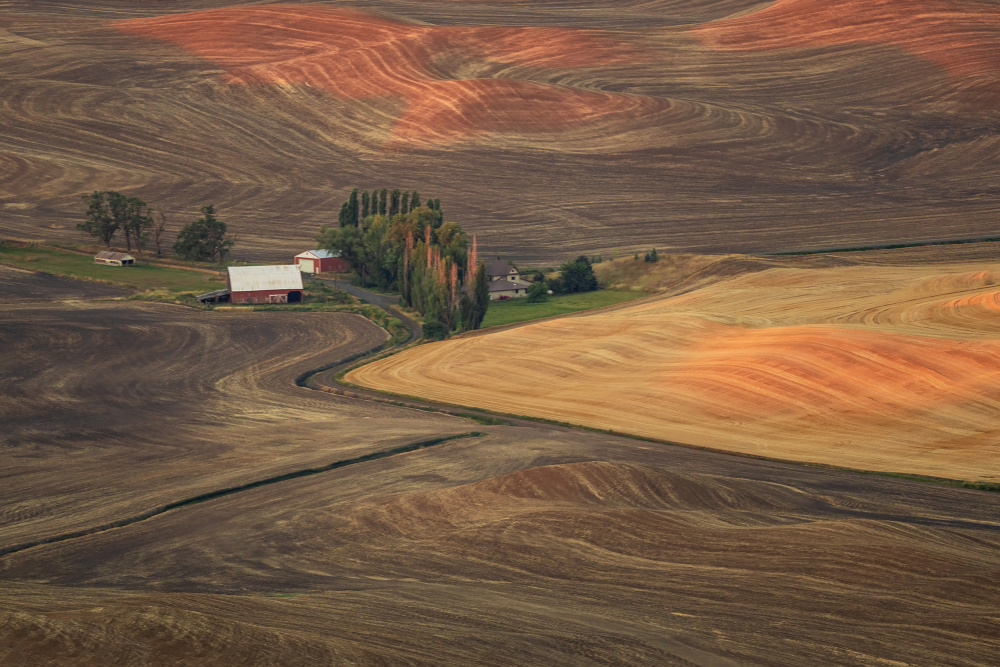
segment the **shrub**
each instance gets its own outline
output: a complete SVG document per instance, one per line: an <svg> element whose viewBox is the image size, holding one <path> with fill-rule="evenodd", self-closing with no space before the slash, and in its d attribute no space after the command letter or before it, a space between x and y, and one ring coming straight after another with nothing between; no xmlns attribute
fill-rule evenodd
<svg viewBox="0 0 1000 667"><path fill-rule="evenodd" d="M435 341L442 340L448 337L449 331L445 324L436 320L432 320L425 322L422 328L424 339Z"/></svg>
<svg viewBox="0 0 1000 667"><path fill-rule="evenodd" d="M527 290L527 301L530 303L537 303L546 301L548 298L548 293L549 289L546 283L544 281L540 282L535 282L530 285Z"/></svg>

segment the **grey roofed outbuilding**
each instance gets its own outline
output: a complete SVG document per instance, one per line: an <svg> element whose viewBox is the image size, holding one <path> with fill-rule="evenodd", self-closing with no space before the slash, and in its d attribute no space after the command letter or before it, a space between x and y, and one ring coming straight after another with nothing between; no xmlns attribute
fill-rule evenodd
<svg viewBox="0 0 1000 667"><path fill-rule="evenodd" d="M217 301L230 296L230 291L224 288L196 296L196 299L200 302L204 303L210 301Z"/></svg>
<svg viewBox="0 0 1000 667"><path fill-rule="evenodd" d="M105 250L97 253L94 258L96 260L123 261L134 261L135 258L127 253Z"/></svg>
<svg viewBox="0 0 1000 667"><path fill-rule="evenodd" d="M232 292L246 292L287 289L292 290L303 290L302 275L298 265L271 265L266 266L228 267L229 287Z"/></svg>

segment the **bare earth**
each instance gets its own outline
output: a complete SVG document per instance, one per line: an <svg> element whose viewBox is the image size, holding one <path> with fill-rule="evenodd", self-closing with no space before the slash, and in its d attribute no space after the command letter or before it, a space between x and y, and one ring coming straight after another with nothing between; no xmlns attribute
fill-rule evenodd
<svg viewBox="0 0 1000 667"><path fill-rule="evenodd" d="M996 609L1000 578L1000 498L997 494L803 467L544 426L483 426L454 417L333 396L293 386L298 373L384 340L381 330L354 316L283 313L200 313L177 307L90 299L113 296L108 289L4 270L0 295L33 294L37 300L0 298L0 467L3 471L0 542L0 662L6 665L562 664L735 665L989 665L1000 648ZM253 488L83 536L71 535L198 494L429 438L474 430L484 435ZM800 293L810 281L808 270L780 268L730 279L686 296L704 310L738 288L752 294L769 272L787 276L788 318L832 317L820 289L812 307ZM977 293L949 267L917 284L907 269L886 290L908 289L929 304L949 285L955 299ZM625 330L648 318L677 299L620 312ZM892 308L877 324L892 329L898 312L916 339L923 324ZM817 330L874 335L863 326L826 325ZM987 344L986 327L963 342ZM19 545L60 537L60 541L17 550ZM870 268L854 266L847 273L863 277Z"/></svg>
<svg viewBox="0 0 1000 667"><path fill-rule="evenodd" d="M825 268L802 268L775 260L773 267L722 279L694 290L611 311L539 323L490 334L466 337L420 347L351 372L346 379L367 387L733 451L871 470L914 473L967 480L1000 480L1000 264L980 261L930 265L877 266L855 263Z"/></svg>

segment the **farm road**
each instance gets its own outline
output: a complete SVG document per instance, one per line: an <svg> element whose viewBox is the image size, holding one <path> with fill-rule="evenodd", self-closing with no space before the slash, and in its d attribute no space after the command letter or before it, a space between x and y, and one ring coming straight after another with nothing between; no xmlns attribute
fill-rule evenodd
<svg viewBox="0 0 1000 667"><path fill-rule="evenodd" d="M380 308L403 322L411 334L410 338L407 342L414 340L423 334L420 325L411 318L402 313L398 307L399 295L384 295L353 285L347 281L315 276L314 279L332 283L336 289L340 289L354 296Z"/></svg>

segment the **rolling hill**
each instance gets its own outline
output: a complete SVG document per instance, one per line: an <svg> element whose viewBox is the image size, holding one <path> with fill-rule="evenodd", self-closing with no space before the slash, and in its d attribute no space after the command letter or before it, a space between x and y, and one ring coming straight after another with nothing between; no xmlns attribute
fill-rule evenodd
<svg viewBox="0 0 1000 667"><path fill-rule="evenodd" d="M312 244L319 225L330 222L351 187L402 186L442 199L448 216L478 234L483 249L527 262L548 263L581 253L607 253L652 247L720 251L753 251L983 235L996 233L1000 73L1000 5L974 0L923 3L787 0L780 2L521 2L171 3L100 2L83 4L12 1L0 6L3 116L0 145L0 235L79 241L80 194L96 189L127 190L165 211L174 230L211 202L239 236L242 256L279 258Z"/></svg>

